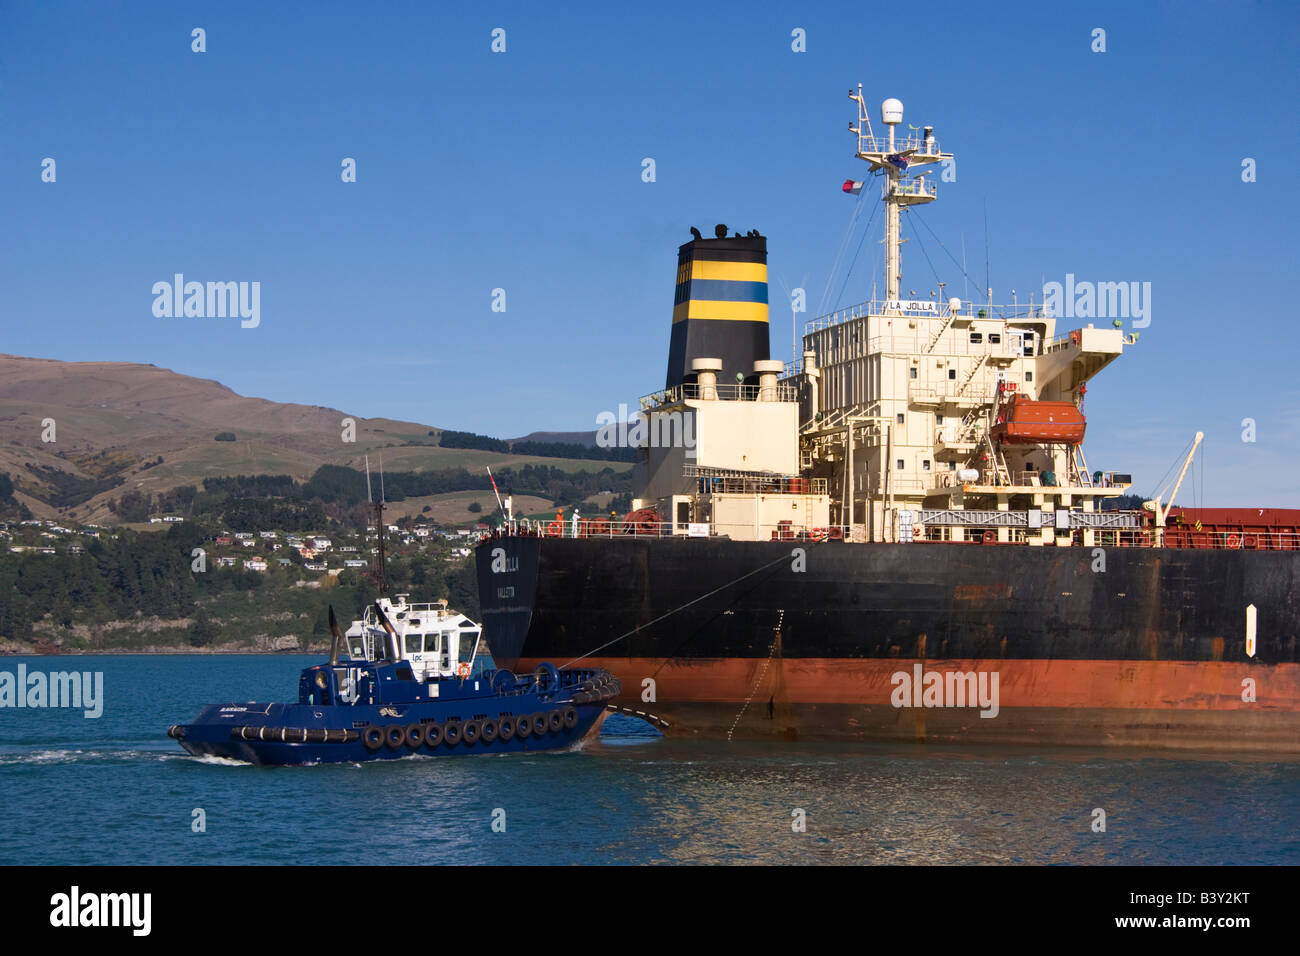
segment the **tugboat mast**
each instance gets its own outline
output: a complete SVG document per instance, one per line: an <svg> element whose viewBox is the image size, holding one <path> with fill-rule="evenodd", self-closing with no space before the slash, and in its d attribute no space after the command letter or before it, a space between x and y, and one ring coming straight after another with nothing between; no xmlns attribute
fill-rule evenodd
<svg viewBox="0 0 1300 956"><path fill-rule="evenodd" d="M386 576L386 552L385 531L383 519L384 500L382 470L381 462L381 493L378 501L374 501L371 489L368 455L366 459L367 493L368 504L373 501L374 512L378 537L377 554L373 563L372 572L379 596L388 598L389 592Z"/></svg>

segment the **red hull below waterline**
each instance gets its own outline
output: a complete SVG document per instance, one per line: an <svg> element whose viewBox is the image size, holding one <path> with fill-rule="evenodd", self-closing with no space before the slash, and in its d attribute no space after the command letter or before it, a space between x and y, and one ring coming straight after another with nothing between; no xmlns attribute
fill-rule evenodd
<svg viewBox="0 0 1300 956"><path fill-rule="evenodd" d="M583 659L582 665L607 669L621 679L623 690L610 707L640 715L670 735L737 738L816 739L1151 747L1237 752L1300 753L1300 664L1284 663L1045 660L789 659L780 658L678 659L596 657ZM537 667L539 660L520 659L519 669Z"/></svg>

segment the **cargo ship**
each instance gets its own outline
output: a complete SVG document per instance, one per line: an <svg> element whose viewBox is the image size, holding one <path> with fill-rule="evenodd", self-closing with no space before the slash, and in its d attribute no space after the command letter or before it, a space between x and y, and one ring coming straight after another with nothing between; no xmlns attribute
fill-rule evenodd
<svg viewBox="0 0 1300 956"><path fill-rule="evenodd" d="M640 415L602 428L602 438L640 446L643 493L628 516L533 524L513 517L475 549L484 633L503 666L528 670L547 660L609 670L622 682L612 707L642 715L669 734L720 738L819 739L1141 747L1275 753L1300 753L1300 512L1266 508L1189 509L1174 503L1202 435L1198 433L1173 485L1136 508L1125 468L1092 470L1084 454L1085 398L1091 380L1139 342L1139 329L1065 318L1053 298L1004 306L952 297L902 298L900 214L937 198L936 172L950 160L929 126L901 132L902 103L886 99L877 136L860 85L855 93L857 154L880 184L885 220L883 296L806 322L800 361L775 361L769 351L766 236L719 227L680 246L665 387L641 399Z"/></svg>

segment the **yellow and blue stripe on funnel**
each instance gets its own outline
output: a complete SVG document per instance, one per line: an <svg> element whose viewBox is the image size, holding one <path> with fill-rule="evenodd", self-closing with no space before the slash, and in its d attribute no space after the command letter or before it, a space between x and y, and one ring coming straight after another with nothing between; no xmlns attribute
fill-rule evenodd
<svg viewBox="0 0 1300 956"><path fill-rule="evenodd" d="M752 379L754 361L769 359L767 260L766 238L756 233L743 237L696 239L679 247L677 276L666 382L667 387L694 380L692 361L698 358L720 359L724 365L718 382L728 384Z"/></svg>
<svg viewBox="0 0 1300 956"><path fill-rule="evenodd" d="M673 315L673 324L689 319L768 322L767 265L761 262L738 262L695 258L679 265ZM694 253L698 256L704 251L697 248Z"/></svg>

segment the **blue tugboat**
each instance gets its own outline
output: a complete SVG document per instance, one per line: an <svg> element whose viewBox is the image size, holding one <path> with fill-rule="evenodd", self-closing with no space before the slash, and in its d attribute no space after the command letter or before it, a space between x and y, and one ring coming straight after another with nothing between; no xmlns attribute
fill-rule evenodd
<svg viewBox="0 0 1300 956"><path fill-rule="evenodd" d="M516 675L506 670L475 667L479 638L477 626L434 643L413 644L409 626L400 634L385 611L399 610L405 624L422 622L427 607L382 599L368 609L361 628L350 629L346 641L339 630L332 607L328 614L334 639L329 662L302 670L297 703L227 703L207 706L192 723L170 727L167 733L191 754L216 756L265 765L371 761L417 755L434 756L555 750L574 746L598 725L607 701L621 691L618 680L604 670L563 669L545 663L530 675ZM429 648L420 661L408 650L415 645Z"/></svg>
<svg viewBox="0 0 1300 956"><path fill-rule="evenodd" d="M600 724L608 700L620 693L620 682L606 670L557 668L544 662L529 676L477 665L482 628L463 615L448 612L446 604L409 604L405 595L388 596L382 493L375 507L378 548L373 570L380 596L343 635L331 606L328 619L333 639L329 662L302 670L297 703L231 703L209 705L190 724L169 726L167 733L191 754L216 756L265 765L371 761L416 755L433 756L556 750L575 745Z"/></svg>

